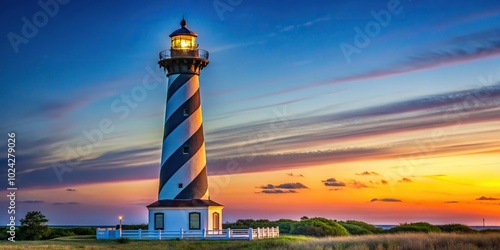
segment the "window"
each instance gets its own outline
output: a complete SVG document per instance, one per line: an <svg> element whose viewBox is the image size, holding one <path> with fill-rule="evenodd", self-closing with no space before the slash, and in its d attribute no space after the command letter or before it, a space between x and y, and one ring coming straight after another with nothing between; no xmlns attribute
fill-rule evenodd
<svg viewBox="0 0 500 250"><path fill-rule="evenodd" d="M188 146L184 146L183 149L183 154L188 154L189 152L189 147Z"/></svg>
<svg viewBox="0 0 500 250"><path fill-rule="evenodd" d="M162 213L155 213L154 216L154 229L157 230L163 230L164 228L164 214Z"/></svg>
<svg viewBox="0 0 500 250"><path fill-rule="evenodd" d="M185 117L189 116L189 109L183 109L183 114Z"/></svg>
<svg viewBox="0 0 500 250"><path fill-rule="evenodd" d="M219 230L219 221L220 221L219 217L219 213L215 212L213 214L212 222L213 226L213 230Z"/></svg>
<svg viewBox="0 0 500 250"><path fill-rule="evenodd" d="M199 230L200 228L200 217L201 217L199 212L192 212L190 213L189 214L189 229L192 230Z"/></svg>
<svg viewBox="0 0 500 250"><path fill-rule="evenodd" d="M183 188L183 184L181 183L179 183L178 186L179 188Z"/></svg>

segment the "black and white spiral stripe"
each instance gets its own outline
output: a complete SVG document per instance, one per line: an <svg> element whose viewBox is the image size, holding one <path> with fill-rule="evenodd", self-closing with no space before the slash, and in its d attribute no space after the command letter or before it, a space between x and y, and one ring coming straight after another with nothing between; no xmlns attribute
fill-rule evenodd
<svg viewBox="0 0 500 250"><path fill-rule="evenodd" d="M162 150L159 193L159 200L186 199L208 199L208 185L206 163L205 147L202 122L202 116L199 87L199 79L197 74L174 74L169 76L164 134Z"/></svg>

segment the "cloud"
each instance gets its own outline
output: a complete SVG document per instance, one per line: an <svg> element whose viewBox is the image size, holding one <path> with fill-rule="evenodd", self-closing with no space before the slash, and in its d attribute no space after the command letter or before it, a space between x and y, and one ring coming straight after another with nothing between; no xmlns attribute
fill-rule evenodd
<svg viewBox="0 0 500 250"><path fill-rule="evenodd" d="M394 133L409 132L435 128L443 128L459 124L463 125L497 121L500 116L500 83L489 86L425 96L374 106L318 115L309 115L287 116L286 110L279 110L284 116L277 116L276 122L262 121L246 125L226 127L206 133L208 166L210 175L221 175L237 173L227 171L228 164L236 161L238 165L238 173L250 173L283 170L288 172L307 166L324 166L330 164L391 159L410 156L416 141L402 139L390 144L374 144L369 147L338 147L328 148L327 144L336 141L358 140L368 137L388 136ZM22 185L27 188L42 187L67 187L73 185L101 182L157 178L161 144L147 145L110 151L90 158L69 159L77 164L64 174L60 183L52 164L65 163L55 161L54 155L68 155L68 152L55 152L54 146L66 139L54 134L54 138L45 138L41 140L20 142L34 147L28 147L20 160L25 167L20 173ZM464 140L463 136L491 138L492 131L485 130L481 132L447 135L447 144L435 143L430 151L424 147L420 153L430 155L460 155L474 153L499 153L500 142L494 140L471 143ZM271 131L253 142L248 139L249 135L259 134L259 131ZM313 151L306 151L312 145L324 145L325 150ZM6 177L6 173L0 173L0 177ZM223 157L229 155L233 157Z"/></svg>
<svg viewBox="0 0 500 250"><path fill-rule="evenodd" d="M482 196L480 197L475 200L489 201L493 201L500 200L500 198L497 198L489 197Z"/></svg>
<svg viewBox="0 0 500 250"><path fill-rule="evenodd" d="M277 185L269 184L268 184L264 186L260 186L259 188L264 189L307 189L308 187L301 183L297 182L298 183L286 183Z"/></svg>
<svg viewBox="0 0 500 250"><path fill-rule="evenodd" d="M51 162L46 156L51 154L44 149L37 148L38 152L34 151L23 155L19 163L26 167L18 175L20 176L19 181L24 188L53 187L63 187L66 192L75 192L76 189L66 187L82 184L87 184L114 181L121 181L158 178L158 171L160 156L159 145L155 146L147 145L147 146L136 148L131 148L109 151L91 158L80 158L68 159L75 165L66 165L66 161L56 162ZM60 182L56 171L60 171L61 182ZM62 172L66 166L71 171ZM62 153L72 156L66 152Z"/></svg>
<svg viewBox="0 0 500 250"><path fill-rule="evenodd" d="M460 202L456 201L446 201L445 203L453 204L458 203Z"/></svg>
<svg viewBox="0 0 500 250"><path fill-rule="evenodd" d="M398 182L403 183L408 183L412 182L412 180L408 178L403 178L400 180L398 180Z"/></svg>
<svg viewBox="0 0 500 250"><path fill-rule="evenodd" d="M81 203L75 202L56 202L52 203L52 205L78 205Z"/></svg>
<svg viewBox="0 0 500 250"><path fill-rule="evenodd" d="M371 202L402 202L402 200L393 198L383 198L381 199L375 198L370 201Z"/></svg>
<svg viewBox="0 0 500 250"><path fill-rule="evenodd" d="M346 184L342 182L337 181L335 178L329 178L325 180L322 180L322 182L323 182L325 186L333 186L337 187L346 186Z"/></svg>
<svg viewBox="0 0 500 250"><path fill-rule="evenodd" d="M256 193L273 194L279 194L294 193L298 193L294 190L290 190L274 189L265 189L260 192L256 192Z"/></svg>
<svg viewBox="0 0 500 250"><path fill-rule="evenodd" d="M255 193L274 194L295 193L297 193L296 189L308 189L308 187L301 183L297 182L295 183L285 183L277 185L269 184L258 187L259 188L263 190Z"/></svg>
<svg viewBox="0 0 500 250"><path fill-rule="evenodd" d="M229 127L209 132L205 139L211 143L207 149L208 159L211 173L226 172L225 168L230 161L237 162L242 172L255 172L285 170L313 165L318 166L346 162L392 159L396 157L412 156L407 148L415 146L414 140L400 140L392 144L363 147L332 148L318 151L304 151L300 149L316 145L328 144L334 141L359 140L368 137L387 136L391 134L449 127L459 124L463 125L496 121L500 115L500 83L489 86L414 98L381 105L319 115L288 117L278 117L275 122L264 121L242 126ZM453 134L446 137L452 144L435 143L432 149L423 148L421 154L444 155L458 155L473 152L486 152L498 150L500 143L495 141L476 143L468 143L462 138L464 134ZM260 133L258 131L266 131L265 136L254 142L244 135ZM482 136L492 132L484 131L473 135L470 131L468 136ZM279 127L279 131L271 131L272 126ZM259 151L264 145L266 149L264 154ZM234 155L234 157L222 157L226 155ZM285 150L289 153L279 153Z"/></svg>
<svg viewBox="0 0 500 250"><path fill-rule="evenodd" d="M308 21L300 24L292 25L288 25L280 29L279 32L285 32L292 31L292 30L304 27L312 26L314 24L319 22L331 20L330 19L329 17L320 17L322 18L317 18L313 20ZM273 36L277 34L273 33L270 35Z"/></svg>
<svg viewBox="0 0 500 250"><path fill-rule="evenodd" d="M21 200L23 201L18 201L18 203L29 204L40 204L45 203L45 201L39 200Z"/></svg>
<svg viewBox="0 0 500 250"><path fill-rule="evenodd" d="M382 179L381 182L382 185L387 185L388 183L388 181Z"/></svg>
<svg viewBox="0 0 500 250"><path fill-rule="evenodd" d="M246 42L244 43L238 43L222 45L210 49L210 53L214 53L228 50L236 48L244 47L253 45L258 44L262 44L265 42Z"/></svg>
<svg viewBox="0 0 500 250"><path fill-rule="evenodd" d="M297 183L299 182L295 183L287 183L281 184L277 186L276 187L276 188L289 189L305 189L309 188L307 187L301 183Z"/></svg>
<svg viewBox="0 0 500 250"><path fill-rule="evenodd" d="M344 189L339 188L335 188L333 189L329 189L329 191L339 191Z"/></svg>
<svg viewBox="0 0 500 250"><path fill-rule="evenodd" d="M436 49L427 50L404 57L393 63L383 67L367 71L360 72L344 76L338 77L322 82L295 87L270 93L267 95L261 95L261 97L274 96L278 94L282 94L306 89L360 80L364 80L391 76L429 69L489 57L500 55L500 28L493 28L495 29L486 30L452 38L436 44Z"/></svg>
<svg viewBox="0 0 500 250"><path fill-rule="evenodd" d="M348 184L349 184L349 186L356 189L366 188L370 187L365 184L359 181L355 180L351 180Z"/></svg>
<svg viewBox="0 0 500 250"><path fill-rule="evenodd" d="M26 116L41 115L45 115L51 118L61 118L74 111L89 105L99 100L115 96L121 93L126 93L127 87L141 85L141 79L133 79L129 77L102 82L86 84L84 87L79 88L74 91L58 97L59 98L46 98L41 100L33 111ZM143 73L153 76L152 78L163 79L163 77L160 72L149 69Z"/></svg>
<svg viewBox="0 0 500 250"><path fill-rule="evenodd" d="M303 174L299 174L287 173L288 176L295 177L304 177L304 175Z"/></svg>
<svg viewBox="0 0 500 250"><path fill-rule="evenodd" d="M366 176L373 175L377 176L381 175L375 172L371 172L365 171L364 172L358 173L355 174L357 175Z"/></svg>

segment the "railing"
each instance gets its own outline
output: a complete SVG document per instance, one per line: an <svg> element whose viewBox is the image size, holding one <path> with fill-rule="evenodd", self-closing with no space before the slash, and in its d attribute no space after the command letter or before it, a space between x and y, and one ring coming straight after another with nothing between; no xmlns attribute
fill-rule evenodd
<svg viewBox="0 0 500 250"><path fill-rule="evenodd" d="M150 230L121 230L113 228L96 228L96 239L111 239L126 238L138 240L153 240L176 239L199 239L230 240L248 240L279 237L279 227L274 227L270 228L229 229L213 230L186 230L181 229L178 231Z"/></svg>
<svg viewBox="0 0 500 250"><path fill-rule="evenodd" d="M164 50L159 53L159 56L160 60L168 59L173 58L179 57L180 58L199 58L203 59L208 60L209 56L209 52L205 50L201 49L189 50L182 51L184 50L174 50L170 49L172 50Z"/></svg>

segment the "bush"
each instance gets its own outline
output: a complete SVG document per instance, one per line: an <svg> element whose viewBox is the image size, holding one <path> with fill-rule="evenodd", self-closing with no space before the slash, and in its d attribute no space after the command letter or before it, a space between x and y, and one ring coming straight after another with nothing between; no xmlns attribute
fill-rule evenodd
<svg viewBox="0 0 500 250"><path fill-rule="evenodd" d="M347 223L353 225L355 225L363 228L371 232L376 234L377 233L382 233L385 231L381 228L379 228L371 224L365 223L367 222L353 220L349 220L344 223Z"/></svg>
<svg viewBox="0 0 500 250"><path fill-rule="evenodd" d="M288 219L281 219L277 221L276 222L279 227L280 234L289 234L291 229L294 224L298 223L299 222Z"/></svg>
<svg viewBox="0 0 500 250"><path fill-rule="evenodd" d="M349 235L349 233L346 229L336 222L323 218L311 218L313 219L308 219L300 221L293 225L290 231L290 234L299 235L303 235L319 237L332 236L340 236Z"/></svg>
<svg viewBox="0 0 500 250"><path fill-rule="evenodd" d="M347 223L343 222L339 222L339 224L345 228L351 235L364 235L371 234L373 233L365 228L364 228L357 225Z"/></svg>
<svg viewBox="0 0 500 250"><path fill-rule="evenodd" d="M440 230L444 232L465 233L477 233L477 231L465 225L461 224L447 224L445 225L439 225Z"/></svg>
<svg viewBox="0 0 500 250"><path fill-rule="evenodd" d="M117 241L118 243L122 244L126 244L130 243L130 239L129 238L125 238L121 237L122 238L118 238Z"/></svg>
<svg viewBox="0 0 500 250"><path fill-rule="evenodd" d="M390 233L411 232L420 232L424 233L437 232L441 232L440 228L438 228L438 227L425 222L420 222L416 223L404 223L392 228L387 231Z"/></svg>
<svg viewBox="0 0 500 250"><path fill-rule="evenodd" d="M483 229L485 230L480 230L479 232L484 234L493 233L500 233L500 229Z"/></svg>
<svg viewBox="0 0 500 250"><path fill-rule="evenodd" d="M141 229L144 230L148 230L148 225L146 224L135 224L133 225L122 225L122 230L137 230ZM117 225L116 228L119 229L119 225ZM94 233L95 235L95 232Z"/></svg>
<svg viewBox="0 0 500 250"><path fill-rule="evenodd" d="M45 237L42 239L49 239L61 237L71 236L75 236L75 233L67 229L63 228L50 228L50 233Z"/></svg>
<svg viewBox="0 0 500 250"><path fill-rule="evenodd" d="M1 227L0 230L0 241L4 240L8 240L9 236L10 237L12 236L7 232L11 229L8 227ZM19 228L16 228L15 230L15 234L16 236L19 235Z"/></svg>
<svg viewBox="0 0 500 250"><path fill-rule="evenodd" d="M70 231L76 235L94 235L96 234L96 230L95 228L85 227L80 227L76 228L73 228L65 229Z"/></svg>
<svg viewBox="0 0 500 250"><path fill-rule="evenodd" d="M240 229L257 228L274 227L278 226L278 223L274 221L270 221L266 219L257 220L249 219L240 219L233 223L224 223L222 228Z"/></svg>

